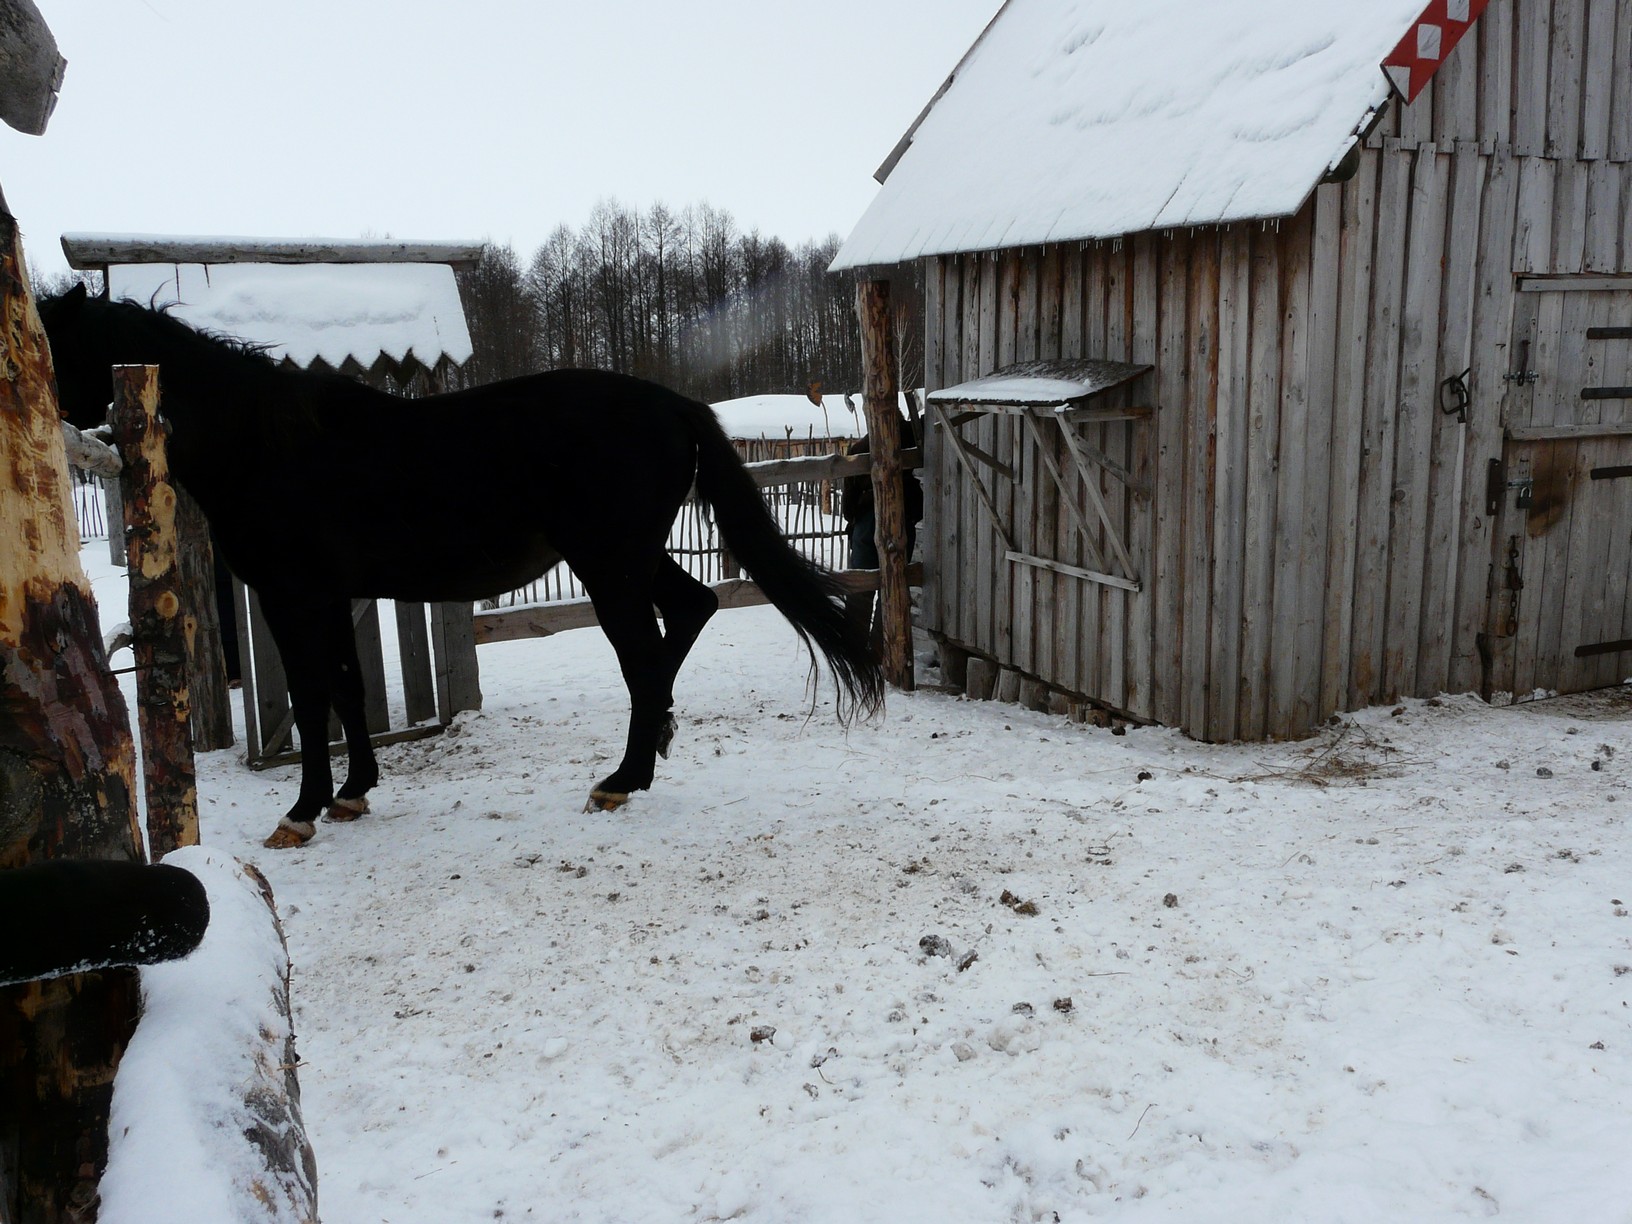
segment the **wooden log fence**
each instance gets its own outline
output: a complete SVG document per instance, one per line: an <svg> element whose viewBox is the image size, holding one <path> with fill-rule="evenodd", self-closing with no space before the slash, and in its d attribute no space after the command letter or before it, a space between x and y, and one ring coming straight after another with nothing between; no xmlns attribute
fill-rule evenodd
<svg viewBox="0 0 1632 1224"><path fill-rule="evenodd" d="M598 624L588 598L571 599L478 611L473 618L476 645L548 635ZM746 464L748 471L762 489L782 486L833 483L846 477L869 473L873 457L866 455L830 455L782 459ZM724 576L708 582L723 608L754 606L768 602L755 584L745 578ZM880 590L880 570L842 570L836 576L848 594ZM914 470L921 464L921 453L914 448L899 453L902 472ZM921 585L924 576L921 564L906 567L906 584ZM693 550L696 555L721 550L717 541ZM682 511L682 521L689 511L690 502Z"/></svg>

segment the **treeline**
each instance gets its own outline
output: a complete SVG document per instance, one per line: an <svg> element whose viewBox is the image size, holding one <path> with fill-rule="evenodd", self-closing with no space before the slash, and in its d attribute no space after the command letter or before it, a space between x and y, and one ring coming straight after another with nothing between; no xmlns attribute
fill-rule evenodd
<svg viewBox="0 0 1632 1224"><path fill-rule="evenodd" d="M729 213L702 203L675 213L660 202L644 213L604 200L580 230L561 225L525 264L510 246L488 245L478 266L460 277L475 352L466 374L472 385L555 367L595 367L650 378L706 402L759 393L805 392L811 382L821 382L830 391L857 391L861 385L861 356L853 278L826 272L839 244L837 236L791 248L779 238L739 232ZM895 282L900 377L908 387L921 381L915 293L910 283Z"/></svg>

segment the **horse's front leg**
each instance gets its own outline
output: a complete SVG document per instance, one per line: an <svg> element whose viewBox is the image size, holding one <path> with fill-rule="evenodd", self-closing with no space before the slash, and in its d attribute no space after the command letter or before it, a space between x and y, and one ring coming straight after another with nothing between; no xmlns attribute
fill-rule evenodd
<svg viewBox="0 0 1632 1224"><path fill-rule="evenodd" d="M315 833L315 822L333 799L333 781L328 752L328 725L334 666L329 654L334 614L333 601L313 601L262 592L262 610L284 666L301 753L301 786L295 801L263 844L269 848L280 849L305 844Z"/></svg>

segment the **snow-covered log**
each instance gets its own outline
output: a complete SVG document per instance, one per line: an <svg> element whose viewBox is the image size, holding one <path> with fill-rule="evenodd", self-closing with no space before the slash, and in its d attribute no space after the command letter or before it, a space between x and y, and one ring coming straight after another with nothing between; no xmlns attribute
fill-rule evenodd
<svg viewBox="0 0 1632 1224"><path fill-rule="evenodd" d="M100 1186L100 1224L173 1224L177 1221L208 1221L229 1224L317 1224L316 1165L300 1109L289 991L290 962L269 887L259 872L224 853L194 846L170 853L164 864L193 872L208 893L212 921L200 947L186 959L141 970L142 1017L119 1068L113 1094L108 1165Z"/></svg>

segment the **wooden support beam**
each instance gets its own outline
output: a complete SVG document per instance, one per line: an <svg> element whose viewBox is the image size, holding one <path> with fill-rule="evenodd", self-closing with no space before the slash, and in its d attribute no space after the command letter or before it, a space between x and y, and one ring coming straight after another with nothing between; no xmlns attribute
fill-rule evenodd
<svg viewBox="0 0 1632 1224"><path fill-rule="evenodd" d="M318 240L300 241L197 238L134 237L123 235L73 233L62 236L61 244L69 266L81 270L104 269L110 265L163 263L216 265L246 263L269 264L315 264L442 263L460 269L476 265L483 246L477 243Z"/></svg>
<svg viewBox="0 0 1632 1224"><path fill-rule="evenodd" d="M170 481L163 427L158 417L159 373L157 366L119 366L114 369L113 435L124 461L124 490L130 611L138 697L138 723L141 735L149 855L156 860L180 847L199 844L195 765L190 729L188 659L197 624L180 597L176 542L177 491Z"/></svg>
<svg viewBox="0 0 1632 1224"><path fill-rule="evenodd" d="M906 576L907 563L905 507L901 461L901 420L896 378L896 352L890 312L890 282L873 280L858 282L857 301L863 355L864 409L867 416L880 569L883 636L882 665L886 680L907 692L914 688L910 598Z"/></svg>
<svg viewBox="0 0 1632 1224"><path fill-rule="evenodd" d="M49 28L32 0L0 0L0 119L20 132L37 136L45 132L63 80L65 64Z"/></svg>

